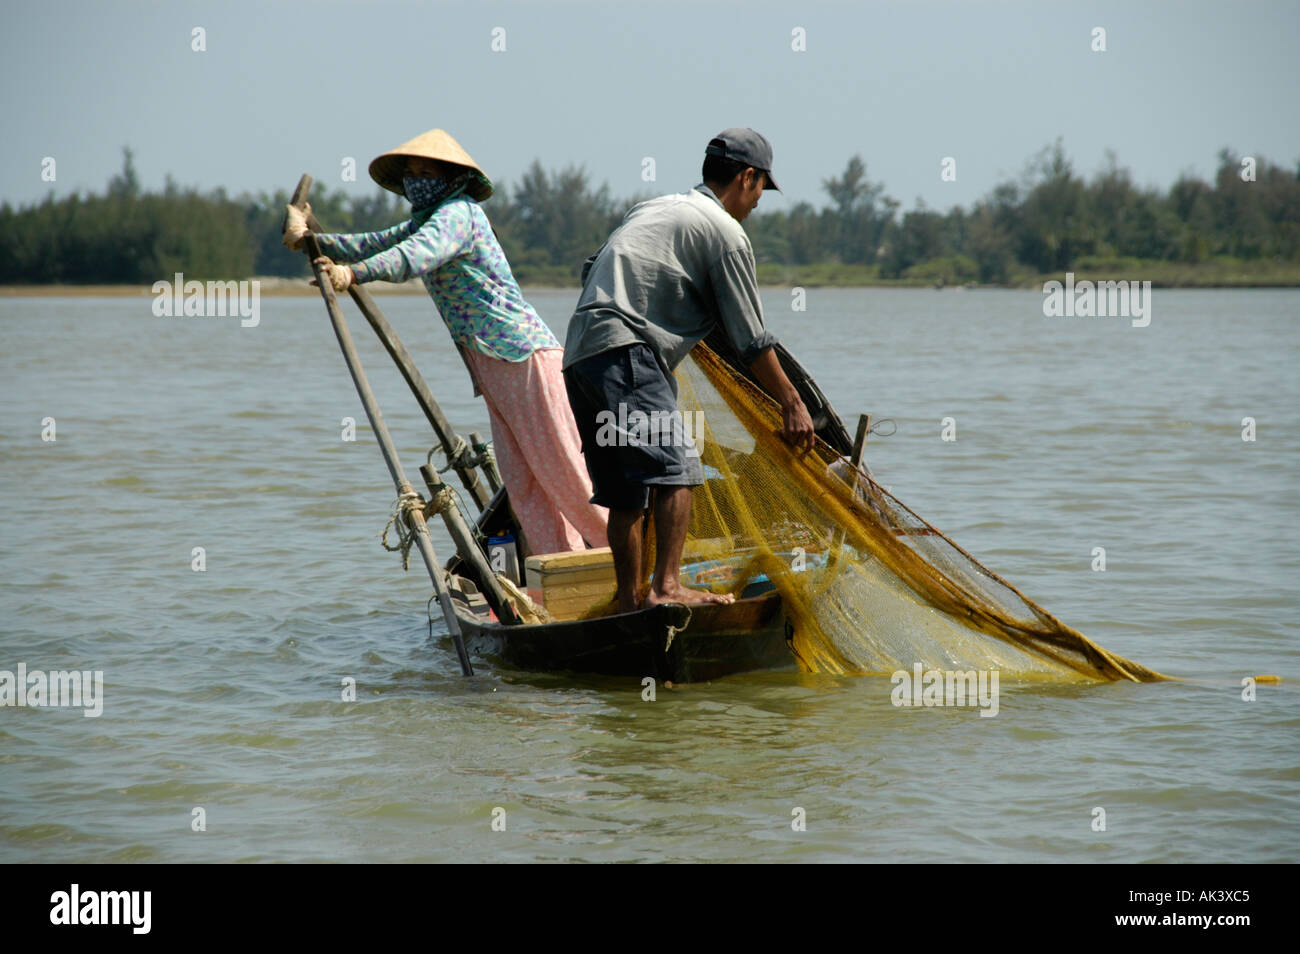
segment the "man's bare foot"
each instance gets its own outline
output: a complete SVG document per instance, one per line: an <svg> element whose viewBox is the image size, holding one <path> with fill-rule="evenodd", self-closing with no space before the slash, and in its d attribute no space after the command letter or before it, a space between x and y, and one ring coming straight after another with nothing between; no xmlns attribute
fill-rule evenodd
<svg viewBox="0 0 1300 954"><path fill-rule="evenodd" d="M679 584L661 591L656 587L652 587L645 600L646 608L663 603L702 604L706 603L729 604L735 602L735 597L731 594L720 594L689 588Z"/></svg>

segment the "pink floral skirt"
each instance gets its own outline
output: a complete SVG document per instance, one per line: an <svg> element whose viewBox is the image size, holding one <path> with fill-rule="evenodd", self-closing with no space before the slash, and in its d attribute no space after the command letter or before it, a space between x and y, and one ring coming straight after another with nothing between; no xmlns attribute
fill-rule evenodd
<svg viewBox="0 0 1300 954"><path fill-rule="evenodd" d="M562 374L563 349L541 349L522 362L504 361L467 348L464 352L472 367L489 410L495 455L514 512L521 525L532 554L584 549L584 542L594 547L607 546L607 509L590 504L592 489Z"/></svg>

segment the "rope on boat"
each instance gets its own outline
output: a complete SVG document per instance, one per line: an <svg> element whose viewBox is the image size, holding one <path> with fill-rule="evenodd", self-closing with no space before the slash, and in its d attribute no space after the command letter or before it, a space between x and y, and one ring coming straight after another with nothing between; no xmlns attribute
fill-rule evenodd
<svg viewBox="0 0 1300 954"><path fill-rule="evenodd" d="M387 551L402 553L404 571L409 569L409 552L414 540L414 529L410 520L410 512L417 511L423 513L427 519L450 508L459 506L459 499L453 488L448 485L443 485L439 492L426 504L421 496L413 490L400 494L395 503L390 517L381 534L381 542ZM397 536L397 542L394 546L388 542L389 529L395 529Z"/></svg>
<svg viewBox="0 0 1300 954"><path fill-rule="evenodd" d="M456 442L447 458L446 466L435 470L439 475L455 468L471 469L487 461L495 462L491 444L475 445L473 449L460 435L455 435ZM443 485L444 489L439 495L439 502L449 492L452 496L451 502L441 504L428 513L441 513L444 508L454 505L460 512L466 525L477 540L482 541L487 538L478 526L477 521L468 511L458 493L449 485ZM436 445L430 448L426 455L426 466L432 466L433 455L440 449Z"/></svg>
<svg viewBox="0 0 1300 954"><path fill-rule="evenodd" d="M692 617L692 612L690 608L686 607L687 616L685 622L681 627L667 626L667 639L663 652L667 652L670 648L674 638L678 633L684 631L689 627Z"/></svg>
<svg viewBox="0 0 1300 954"><path fill-rule="evenodd" d="M459 492L449 484L443 484L441 489L426 511L426 517L441 513L447 509L454 508L458 510L466 527L470 532L473 538L481 544L487 540L487 535L477 526L477 518L469 512Z"/></svg>
<svg viewBox="0 0 1300 954"><path fill-rule="evenodd" d="M409 518L409 513L412 509L421 510L424 502L421 496L413 490L409 490L399 495L393 507L392 513L381 534L381 542L385 549L391 552L401 552L404 571L409 570L409 552L414 540L414 531ZM398 536L397 545L390 545L388 541L389 528L395 529Z"/></svg>
<svg viewBox="0 0 1300 954"><path fill-rule="evenodd" d="M445 483L424 509L426 518L439 514L458 505L458 496L453 488Z"/></svg>
<svg viewBox="0 0 1300 954"><path fill-rule="evenodd" d="M473 466L482 466L486 471L496 467L496 461L492 443L488 443L478 444L474 445L474 454L471 459Z"/></svg>
<svg viewBox="0 0 1300 954"><path fill-rule="evenodd" d="M478 467L496 464L492 443L470 445L464 438L457 434L453 448L446 456L446 465L435 470L441 474L453 469L471 470ZM432 466L433 455L440 450L436 445L430 448L426 456L426 466Z"/></svg>
<svg viewBox="0 0 1300 954"><path fill-rule="evenodd" d="M471 455L471 447L460 434L456 434L454 447L446 454L446 466L436 469L437 473L441 474L459 466L468 469L472 466L472 461L466 459L467 455ZM438 445L431 447L426 456L426 466L432 466L432 457L438 450Z"/></svg>

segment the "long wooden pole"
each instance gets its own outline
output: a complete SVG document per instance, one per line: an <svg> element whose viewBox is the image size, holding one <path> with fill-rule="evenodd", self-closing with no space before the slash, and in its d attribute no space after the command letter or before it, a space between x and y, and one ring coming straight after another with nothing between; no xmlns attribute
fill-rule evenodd
<svg viewBox="0 0 1300 954"><path fill-rule="evenodd" d="M453 505L440 508L446 528L462 559L472 568L480 583L480 589L500 621L507 625L514 625L522 622L515 608L509 601L486 557L457 508ZM427 465L421 465L419 469L430 492L430 500L439 501L446 486L435 471Z"/></svg>
<svg viewBox="0 0 1300 954"><path fill-rule="evenodd" d="M473 500L478 510L483 511L490 499L491 493L479 480L474 465L465 463L460 454L471 447L452 428L402 341L366 289L354 283L349 289L349 293L397 366L437 436L450 463ZM312 180L309 175L303 174L289 204L303 209ZM309 215L308 224L313 231L323 231L313 215Z"/></svg>
<svg viewBox="0 0 1300 954"><path fill-rule="evenodd" d="M407 480L394 445L358 357L352 339L325 269L314 261L322 255L314 236L309 233L304 244L312 261L312 267L348 368L395 485L407 519L439 600L447 627L455 645L463 674L471 677L473 671L460 628L432 543L421 507L406 504L413 498L422 500Z"/></svg>

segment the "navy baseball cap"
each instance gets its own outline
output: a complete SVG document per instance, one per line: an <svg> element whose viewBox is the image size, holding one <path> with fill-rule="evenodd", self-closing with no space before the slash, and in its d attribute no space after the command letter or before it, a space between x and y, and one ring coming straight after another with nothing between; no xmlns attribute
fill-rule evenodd
<svg viewBox="0 0 1300 954"><path fill-rule="evenodd" d="M706 156L719 156L737 161L764 172L767 180L767 185L763 188L780 190L772 175L773 150L769 141L759 133L751 128L734 127L723 130L712 139L706 148Z"/></svg>

